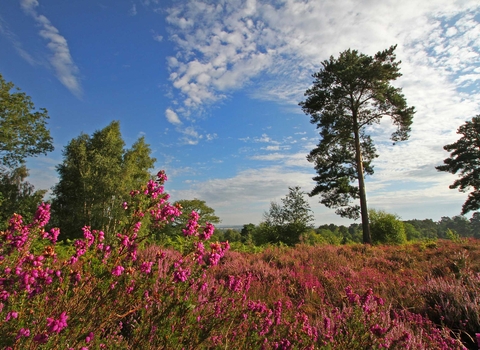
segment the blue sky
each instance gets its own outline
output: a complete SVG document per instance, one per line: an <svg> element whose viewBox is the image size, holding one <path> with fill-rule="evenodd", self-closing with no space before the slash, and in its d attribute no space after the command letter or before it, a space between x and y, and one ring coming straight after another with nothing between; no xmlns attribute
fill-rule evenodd
<svg viewBox="0 0 480 350"><path fill-rule="evenodd" d="M457 139L456 129L465 121L480 113L480 6L477 1L443 0L422 1L414 0L358 1L338 0L225 0L221 1L97 0L8 0L0 8L0 73L31 96L37 108L44 107L50 112L49 124L56 150L47 156L29 159L30 181L38 188L51 188L57 181L55 166L62 162L62 147L82 132L90 134L115 120L120 120L122 134L128 147L142 134L153 149L157 169L165 169L170 179L166 187L174 200L200 198L213 207L226 225L258 224L272 201L277 201L288 193L288 186L300 186L307 192L313 188L314 168L305 158L318 141L318 133L297 105L312 82L311 74L319 70L322 61L349 48L371 55L396 43L403 76L393 84L402 88L409 104L417 107L410 140L392 146L388 139L393 127L387 119L370 130L380 155L375 161L375 174L367 179L367 195L370 207L398 214L404 220L458 215L467 195L448 188L456 176L434 170L448 155L443 146ZM316 197L309 199L317 225L326 223L347 224L353 222L339 217L333 211L320 205Z"/></svg>

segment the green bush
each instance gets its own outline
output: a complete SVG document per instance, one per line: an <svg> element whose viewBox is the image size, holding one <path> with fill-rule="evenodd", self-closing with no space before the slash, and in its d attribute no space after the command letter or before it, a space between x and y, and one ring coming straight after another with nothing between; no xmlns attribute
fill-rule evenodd
<svg viewBox="0 0 480 350"><path fill-rule="evenodd" d="M370 225L372 240L373 244L404 244L407 240L404 224L396 214L391 214L384 211L378 210L369 210L370 221Z"/></svg>

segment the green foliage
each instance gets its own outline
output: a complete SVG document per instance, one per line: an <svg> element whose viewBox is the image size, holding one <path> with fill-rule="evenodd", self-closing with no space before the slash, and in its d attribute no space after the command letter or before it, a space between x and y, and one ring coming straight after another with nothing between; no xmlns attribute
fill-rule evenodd
<svg viewBox="0 0 480 350"><path fill-rule="evenodd" d="M230 243L235 242L240 242L242 241L242 237L241 233L236 230L230 229L228 229L223 232L223 240L229 241Z"/></svg>
<svg viewBox="0 0 480 350"><path fill-rule="evenodd" d="M449 217L441 217L441 220L437 224L437 236L440 238L446 238L447 232L448 230L455 231L459 236L464 237L468 237L472 236L472 231L471 224L469 220L463 216L458 215L451 218Z"/></svg>
<svg viewBox="0 0 480 350"><path fill-rule="evenodd" d="M317 230L310 230L304 233L301 238L301 242L308 245L340 245L342 241L342 237L328 229L321 229Z"/></svg>
<svg viewBox="0 0 480 350"><path fill-rule="evenodd" d="M458 233L453 230L449 229L447 229L446 234L445 233L446 238L454 242L459 243L463 241Z"/></svg>
<svg viewBox="0 0 480 350"><path fill-rule="evenodd" d="M300 187L289 187L289 192L286 197L281 199L282 204L272 202L269 211L264 214L264 223L260 225L257 240L263 244L268 243L277 243L281 242L288 245L294 245L300 241L300 236L312 227L313 216L308 202L304 197L304 192L301 191Z"/></svg>
<svg viewBox="0 0 480 350"><path fill-rule="evenodd" d="M420 231L417 230L414 225L411 224L407 222L403 222L407 240L410 241L412 241L420 239L421 235Z"/></svg>
<svg viewBox="0 0 480 350"><path fill-rule="evenodd" d="M15 213L19 214L29 220L31 220L37 208L41 202L47 190L34 190L34 186L25 180L28 175L28 169L24 166L19 166L21 167L8 171L6 170L0 174L0 229L2 230L6 228L7 220Z"/></svg>
<svg viewBox="0 0 480 350"><path fill-rule="evenodd" d="M437 223L431 219L427 219L421 220L415 219L413 220L402 221L405 223L403 224L408 224L406 227L407 238L408 238L409 230L410 229L409 225L412 225L416 231L420 232L419 239L430 239L430 240L438 238L437 233ZM413 234L416 235L415 231Z"/></svg>
<svg viewBox="0 0 480 350"><path fill-rule="evenodd" d="M17 88L17 92L10 92L15 87L13 83L5 81L0 73L0 166L11 168L19 167L26 157L38 155L53 151L52 139L49 131L46 126L46 122L49 117L46 109L42 108L36 112L31 98Z"/></svg>
<svg viewBox="0 0 480 350"><path fill-rule="evenodd" d="M147 181L150 177L149 169L153 168L155 159L150 157L151 149L142 137L133 144L131 149L124 150L125 144L121 136L119 121L114 121L105 128L94 132L92 136L82 134L68 143L63 152L63 163L57 166L57 171L60 179L53 191L55 197L52 202L53 220L55 225L62 227L62 239L79 237L81 233L81 228L86 225L110 232L114 232L116 228L125 217L125 209L121 207L123 202L128 201L130 190L139 186Z"/></svg>
<svg viewBox="0 0 480 350"><path fill-rule="evenodd" d="M460 178L455 180L453 184L448 187L452 189L458 188L460 192L465 192L471 188L474 188L469 194L465 203L463 204L461 213L462 215L472 211L480 209L480 115L476 115L471 121L467 121L457 130L457 134L463 135L460 139L453 143L444 146L444 149L450 153L450 157L444 160L444 165L435 167L439 171L449 172L453 174L459 173Z"/></svg>
<svg viewBox="0 0 480 350"><path fill-rule="evenodd" d="M470 220L471 230L474 238L480 238L480 212L474 212Z"/></svg>
<svg viewBox="0 0 480 350"><path fill-rule="evenodd" d="M313 178L317 184L310 194L311 196L320 195L322 205L336 209L336 213L342 216L355 219L359 218L361 211L364 234L364 242L369 244L368 219L364 181L364 175L374 174L371 162L377 155L372 139L366 133L366 128L379 122L383 116L390 116L396 129L391 138L394 142L407 140L414 112L414 107L408 107L400 88L393 87L390 82L401 76L394 52L396 45L377 53L374 57L362 54L355 50L348 50L341 52L338 58L331 57L322 63L323 67L314 77L313 87L305 92L306 100L300 103L304 112L311 116L311 123L316 125L320 132L320 142L310 153L307 159L314 164L318 175ZM360 199L360 206L350 202ZM352 183L358 180L358 187Z"/></svg>
<svg viewBox="0 0 480 350"><path fill-rule="evenodd" d="M405 243L407 238L404 225L403 223L397 215L388 213L384 211L378 211L373 209L369 211L370 217L370 222L372 238L372 242L375 244L401 244Z"/></svg>

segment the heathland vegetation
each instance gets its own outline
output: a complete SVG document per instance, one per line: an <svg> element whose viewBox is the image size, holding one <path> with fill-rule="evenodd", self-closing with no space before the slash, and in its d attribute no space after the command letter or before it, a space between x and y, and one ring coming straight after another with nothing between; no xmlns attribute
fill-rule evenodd
<svg viewBox="0 0 480 350"><path fill-rule="evenodd" d="M396 141L406 140L415 109L407 106L400 89L390 87L389 82L399 76L393 47L372 57L349 50L325 62L302 107L322 131L319 146L308 155L317 170L317 185L310 195L321 195L321 203L338 210L339 215L362 218L362 223L347 227L327 224L314 228L312 212L301 188L292 186L280 203L272 202L261 224L245 224L241 230L214 230L220 219L202 199L186 199L171 203L164 187L167 177L164 171L151 175L154 164L149 145L141 137L127 150L116 121L90 135L82 134L65 146L62 163L56 167L60 177L50 201L43 202L44 191L36 191L26 180L25 158L52 151L53 145L47 126L48 111L35 112L31 99L0 78L0 347L4 349L446 349L476 349L480 339L480 212L475 212L470 220L460 215L435 222L431 219L402 221L398 216L379 210L367 210L362 176L374 173L371 161L376 157L374 145L364 129L387 114L399 128L392 138ZM461 140L444 148L453 153L436 169L462 175L451 188L473 188L461 214L479 209L480 116L460 127Z"/></svg>

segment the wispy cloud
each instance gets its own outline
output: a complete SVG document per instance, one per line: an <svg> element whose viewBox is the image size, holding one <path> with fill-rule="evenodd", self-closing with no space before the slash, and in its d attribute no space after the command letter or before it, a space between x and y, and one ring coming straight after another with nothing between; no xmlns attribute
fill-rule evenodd
<svg viewBox="0 0 480 350"><path fill-rule="evenodd" d="M59 81L77 97L81 98L82 94L82 90L79 77L79 70L74 62L69 49L67 41L51 23L48 18L37 13L36 9L39 5L38 0L20 0L21 6L25 13L33 18L41 28L39 35L48 41L47 46L53 54L50 58L50 63L54 70Z"/></svg>
<svg viewBox="0 0 480 350"><path fill-rule="evenodd" d="M197 145L200 140L203 139L203 135L198 132L193 126L190 126L185 128L181 128L177 129L184 135L181 139L185 144L192 145Z"/></svg>
<svg viewBox="0 0 480 350"><path fill-rule="evenodd" d="M7 24L4 19L0 16L0 33L10 41L13 45L18 54L26 61L31 65L35 65L38 64L37 60L24 49L20 41L16 35L10 30L9 29Z"/></svg>
<svg viewBox="0 0 480 350"><path fill-rule="evenodd" d="M129 15L131 16L135 16L137 15L137 11L136 4L132 4L132 6L129 11Z"/></svg>

